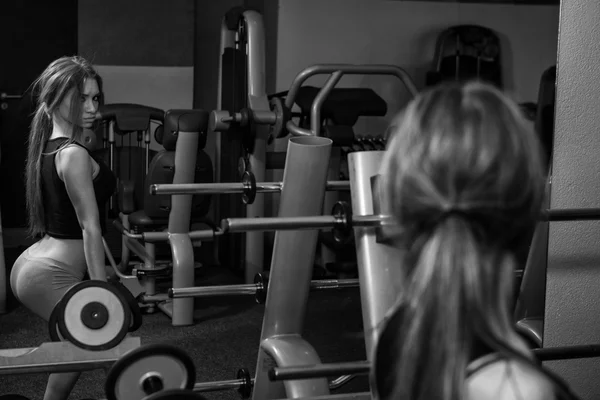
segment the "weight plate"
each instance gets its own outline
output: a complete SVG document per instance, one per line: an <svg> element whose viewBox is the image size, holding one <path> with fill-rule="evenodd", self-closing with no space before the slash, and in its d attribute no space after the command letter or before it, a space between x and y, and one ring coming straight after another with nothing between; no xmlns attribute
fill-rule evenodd
<svg viewBox="0 0 600 400"><path fill-rule="evenodd" d="M105 384L105 392L108 400L139 400L144 399L160 388L158 393L172 389L183 389L192 390L195 383L195 366L190 356L181 349L167 344L150 344L139 347L124 354L109 370Z"/></svg>
<svg viewBox="0 0 600 400"><path fill-rule="evenodd" d="M67 340L79 347L89 350L106 350L114 347L122 341L126 335L131 324L131 312L122 293L111 284L101 281L91 280L78 283L68 290L60 301L60 310L58 314L58 326L60 334Z"/></svg>
<svg viewBox="0 0 600 400"><path fill-rule="evenodd" d="M164 390L153 394L145 398L145 400L206 400L206 398L199 393L197 393L191 390L175 389L170 389L168 390Z"/></svg>
<svg viewBox="0 0 600 400"><path fill-rule="evenodd" d="M258 304L265 304L268 290L268 280L269 278L268 273L264 272L262 273L257 273L254 277L254 283L256 287L255 299Z"/></svg>
<svg viewBox="0 0 600 400"><path fill-rule="evenodd" d="M242 368L237 371L236 379L244 380L244 384L240 385L238 392L240 394L241 398L245 400L250 398L252 392L253 386L253 382L249 370L245 368Z"/></svg>
<svg viewBox="0 0 600 400"><path fill-rule="evenodd" d="M344 245L350 243L353 237L352 216L352 210L350 205L346 202L342 201L338 201L334 206L332 210L332 215L336 217L336 219L342 219L346 222L340 226L337 226L332 229L333 238L335 242L339 243Z"/></svg>
<svg viewBox="0 0 600 400"><path fill-rule="evenodd" d="M287 122L290 118L290 111L286 108L282 99L278 97L275 97L269 100L271 111L275 112L276 118L275 123L270 126L270 133L273 137L278 138L286 137L288 133L286 127Z"/></svg>
<svg viewBox="0 0 600 400"><path fill-rule="evenodd" d="M126 287L120 282L116 281L111 284L120 291L129 307L131 314L131 323L128 329L129 332L133 332L137 330L141 327L143 320L143 315L140 307L138 302L136 298L127 287Z"/></svg>
<svg viewBox="0 0 600 400"><path fill-rule="evenodd" d="M257 187L256 186L256 179L253 173L249 171L245 171L242 177L242 181L244 189L242 196L243 204L251 204L255 201Z"/></svg>
<svg viewBox="0 0 600 400"><path fill-rule="evenodd" d="M51 341L55 342L59 342L64 340L60 334L58 327L58 315L60 311L60 300L55 306L49 318L48 325L49 333Z"/></svg>

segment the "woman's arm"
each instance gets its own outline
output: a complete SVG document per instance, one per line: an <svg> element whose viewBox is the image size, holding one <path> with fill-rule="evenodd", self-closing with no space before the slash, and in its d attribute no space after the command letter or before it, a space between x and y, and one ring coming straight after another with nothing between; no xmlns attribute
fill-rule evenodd
<svg viewBox="0 0 600 400"><path fill-rule="evenodd" d="M63 181L76 213L83 233L83 241L85 257L89 273L91 279L106 281L105 259L99 213L93 186L93 168L91 158L86 150L78 146L69 146L57 153L57 169L59 176Z"/></svg>

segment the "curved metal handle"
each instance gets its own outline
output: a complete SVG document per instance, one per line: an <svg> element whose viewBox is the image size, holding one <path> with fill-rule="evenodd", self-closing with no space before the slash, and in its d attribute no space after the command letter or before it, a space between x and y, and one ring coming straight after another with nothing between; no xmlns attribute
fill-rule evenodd
<svg viewBox="0 0 600 400"><path fill-rule="evenodd" d="M300 72L293 81L285 101L286 107L290 109L293 105L298 92L303 83L309 78L316 75L331 74L331 76L316 96L311 107L311 131L299 127L291 120L286 123L286 127L291 134L298 136L306 136L311 135L318 136L320 132L320 109L325 100L333 88L344 74L357 75L388 75L397 77L404 85L413 97L418 93L416 86L408 73L403 69L397 66L391 65L381 65L377 64L369 65L337 64L319 64L310 67Z"/></svg>

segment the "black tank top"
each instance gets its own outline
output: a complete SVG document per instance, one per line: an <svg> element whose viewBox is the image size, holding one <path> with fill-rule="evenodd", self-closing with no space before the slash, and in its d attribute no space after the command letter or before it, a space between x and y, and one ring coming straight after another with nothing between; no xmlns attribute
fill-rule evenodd
<svg viewBox="0 0 600 400"><path fill-rule="evenodd" d="M56 151L69 140L63 137L50 140L46 144L42 158L41 174L42 186L42 198L44 206L45 222L46 233L50 236L62 239L83 239L82 231L73 205L68 195L64 182L59 178L55 163ZM106 229L105 221L102 217L105 204L115 191L116 185L116 179L109 167L100 160L95 158L88 152L99 165L99 172L93 180L95 195L100 215L100 222L103 235Z"/></svg>

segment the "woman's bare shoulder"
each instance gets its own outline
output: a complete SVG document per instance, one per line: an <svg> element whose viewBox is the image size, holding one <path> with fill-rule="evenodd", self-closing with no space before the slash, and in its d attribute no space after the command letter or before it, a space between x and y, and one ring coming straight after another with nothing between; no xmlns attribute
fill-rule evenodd
<svg viewBox="0 0 600 400"><path fill-rule="evenodd" d="M525 362L503 358L498 358L492 362L488 363L470 376L467 381L467 391L469 400L552 400L556 398L553 382L539 370Z"/></svg>

